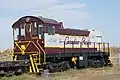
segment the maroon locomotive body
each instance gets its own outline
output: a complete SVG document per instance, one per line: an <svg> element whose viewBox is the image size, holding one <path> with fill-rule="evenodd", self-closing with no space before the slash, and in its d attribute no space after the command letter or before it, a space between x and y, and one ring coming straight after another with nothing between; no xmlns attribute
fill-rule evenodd
<svg viewBox="0 0 120 80"><path fill-rule="evenodd" d="M25 16L21 18L12 25L13 30L14 42L14 48L13 59L16 60L30 60L31 65L30 68L30 72L38 73L41 69L43 69L47 66L51 71L59 66L67 69L74 66L74 64L77 68L84 67L94 66L95 67L108 65L110 63L109 58L110 54L109 49L109 43L105 43L101 41L101 37L99 36L94 36L96 39L93 40L91 35L91 31L87 30L73 29L65 28L63 27L63 23L52 19L44 18L40 16L39 17L31 16ZM77 60L73 61L73 59L75 56ZM43 66L44 64L44 68Z"/></svg>

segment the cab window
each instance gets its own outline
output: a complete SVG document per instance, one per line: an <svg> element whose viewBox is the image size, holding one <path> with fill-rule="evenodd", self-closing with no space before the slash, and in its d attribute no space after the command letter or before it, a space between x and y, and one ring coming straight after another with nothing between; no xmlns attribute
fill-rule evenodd
<svg viewBox="0 0 120 80"><path fill-rule="evenodd" d="M25 33L24 29L21 29L21 36L24 36L25 34Z"/></svg>
<svg viewBox="0 0 120 80"><path fill-rule="evenodd" d="M31 24L26 24L26 31L27 33L31 32L30 25Z"/></svg>
<svg viewBox="0 0 120 80"><path fill-rule="evenodd" d="M14 40L18 40L18 37L25 36L25 31L23 25L19 25L21 26L18 28L14 28L13 30Z"/></svg>
<svg viewBox="0 0 120 80"><path fill-rule="evenodd" d="M38 32L40 37L43 38L44 38L44 25L42 24L41 23L38 27Z"/></svg>
<svg viewBox="0 0 120 80"><path fill-rule="evenodd" d="M37 30L36 32L37 28L35 27L33 27L32 35L37 35Z"/></svg>
<svg viewBox="0 0 120 80"><path fill-rule="evenodd" d="M23 25L21 23L19 33L20 36L24 36L25 35L25 31Z"/></svg>
<svg viewBox="0 0 120 80"><path fill-rule="evenodd" d="M32 35L37 35L37 25L35 21L32 27Z"/></svg>
<svg viewBox="0 0 120 80"><path fill-rule="evenodd" d="M48 35L54 35L55 33L55 27L53 26L49 26L47 27L48 33Z"/></svg>
<svg viewBox="0 0 120 80"><path fill-rule="evenodd" d="M18 40L19 30L19 28L15 28L13 34L14 32L14 40Z"/></svg>

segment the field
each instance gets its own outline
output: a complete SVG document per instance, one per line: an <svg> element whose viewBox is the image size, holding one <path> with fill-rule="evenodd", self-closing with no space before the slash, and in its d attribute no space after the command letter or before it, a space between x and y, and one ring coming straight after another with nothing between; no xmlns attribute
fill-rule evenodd
<svg viewBox="0 0 120 80"><path fill-rule="evenodd" d="M28 74L24 74L19 76L7 77L1 77L0 80L120 80L120 72L119 59L118 54L119 56L119 48L116 48L112 51L115 52L111 54L111 58L112 62L114 65L114 67L108 67L96 68L80 69L81 70L71 69L70 70L63 72L58 72L47 75L48 76L44 75L40 76L41 75ZM9 59L11 59L9 55L10 55L11 51L10 50L6 50L5 52L4 50L4 54L2 51L1 55L0 55L2 58L1 59L0 60L4 60ZM5 56L3 57L2 56ZM5 58L3 59L2 59L3 58Z"/></svg>
<svg viewBox="0 0 120 80"><path fill-rule="evenodd" d="M48 75L50 76L44 76L44 75L42 76L30 74L25 74L18 76L8 77L4 77L0 78L0 80L120 80L120 69L117 67L111 67L113 68L108 67L108 69L106 66L105 68L101 68L91 69L93 68L88 69L74 70L70 70L63 72L58 72L51 74Z"/></svg>

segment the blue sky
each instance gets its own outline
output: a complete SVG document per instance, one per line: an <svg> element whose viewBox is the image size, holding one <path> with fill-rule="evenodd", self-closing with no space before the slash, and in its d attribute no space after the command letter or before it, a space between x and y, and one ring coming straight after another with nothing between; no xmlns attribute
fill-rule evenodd
<svg viewBox="0 0 120 80"><path fill-rule="evenodd" d="M102 32L105 41L115 45L118 46L120 46L120 36L119 38L120 30L120 8L120 0L33 0L33 2L29 0L1 0L0 7L0 27L1 25L0 34L1 37L0 42L0 49L12 48L12 30L11 25L22 16L29 15L42 16L55 19L59 21L63 21L64 25L64 27L70 28L87 29L94 29Z"/></svg>

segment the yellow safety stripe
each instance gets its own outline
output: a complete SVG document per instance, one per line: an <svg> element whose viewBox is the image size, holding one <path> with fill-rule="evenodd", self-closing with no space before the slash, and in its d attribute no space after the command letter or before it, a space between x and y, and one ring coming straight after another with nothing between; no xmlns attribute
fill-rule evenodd
<svg viewBox="0 0 120 80"><path fill-rule="evenodd" d="M32 42L38 50L40 54L40 50L39 49L33 41ZM39 57L39 61L40 63L40 59ZM39 56L41 55L39 54L38 54Z"/></svg>
<svg viewBox="0 0 120 80"><path fill-rule="evenodd" d="M42 50L44 54L44 63L46 63L46 54L42 47L41 46L38 42L38 41L37 39L37 43Z"/></svg>
<svg viewBox="0 0 120 80"><path fill-rule="evenodd" d="M37 71L38 74L39 72L39 70L36 63L35 64Z"/></svg>
<svg viewBox="0 0 120 80"><path fill-rule="evenodd" d="M32 55L30 55L30 59L32 66L34 73L36 73L35 67L34 64L32 57Z"/></svg>
<svg viewBox="0 0 120 80"><path fill-rule="evenodd" d="M28 46L29 46L30 42L29 40L29 42L26 46L26 50Z"/></svg>
<svg viewBox="0 0 120 80"><path fill-rule="evenodd" d="M17 60L17 56L16 54L14 60L16 61Z"/></svg>
<svg viewBox="0 0 120 80"><path fill-rule="evenodd" d="M22 50L18 44L19 43L15 42L16 45L20 50L22 53Z"/></svg>
<svg viewBox="0 0 120 80"><path fill-rule="evenodd" d="M21 42L15 42L16 46L22 51L23 51L19 45L17 44ZM28 41L28 44L27 44L25 49L28 47L31 41ZM24 43L24 42L23 41L23 43Z"/></svg>
<svg viewBox="0 0 120 80"><path fill-rule="evenodd" d="M30 65L30 67L29 72L32 73L32 69Z"/></svg>
<svg viewBox="0 0 120 80"><path fill-rule="evenodd" d="M33 55L37 55L39 53L37 52L24 52L27 53L38 53L36 54L31 54ZM16 54L21 54L21 52L16 52Z"/></svg>

